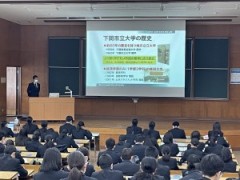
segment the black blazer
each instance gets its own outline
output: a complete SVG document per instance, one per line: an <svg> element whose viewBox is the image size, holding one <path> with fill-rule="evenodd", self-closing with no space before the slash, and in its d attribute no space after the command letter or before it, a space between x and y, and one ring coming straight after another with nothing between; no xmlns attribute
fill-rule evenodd
<svg viewBox="0 0 240 180"><path fill-rule="evenodd" d="M146 179L156 180L165 180L164 177L157 175L155 175L155 174L151 176L151 179L150 177ZM138 174L134 174L136 175L132 177L131 180L137 180L142 179L140 180L144 179L145 180L145 178L141 177L142 178L137 177Z"/></svg>
<svg viewBox="0 0 240 180"><path fill-rule="evenodd" d="M45 172L41 172L41 171L34 175L33 178L35 180L58 180L68 177L68 175L69 173L62 170L58 170L60 171L53 171Z"/></svg>
<svg viewBox="0 0 240 180"><path fill-rule="evenodd" d="M186 150L183 155L180 161L182 163L186 161L189 156L189 155L193 154L197 155L200 159L203 157L203 152L196 148L193 148Z"/></svg>
<svg viewBox="0 0 240 180"><path fill-rule="evenodd" d="M90 140L92 139L92 133L90 131L83 129L78 129L76 128L72 130L72 138L75 139L85 139L85 137Z"/></svg>
<svg viewBox="0 0 240 180"><path fill-rule="evenodd" d="M169 146L169 147L171 150L171 156L175 156L179 153L179 149L177 144L172 143L170 144L164 144L159 147L159 155L162 156L161 149L162 151L163 146Z"/></svg>
<svg viewBox="0 0 240 180"><path fill-rule="evenodd" d="M73 130L77 129L76 128L75 126L69 123L65 123L64 125L60 126L59 133L61 133L63 129L66 129L68 134L71 135L72 135Z"/></svg>
<svg viewBox="0 0 240 180"><path fill-rule="evenodd" d="M15 145L18 146L25 146L27 141L31 141L31 139L25 136L23 136L17 135L15 138Z"/></svg>
<svg viewBox="0 0 240 180"><path fill-rule="evenodd" d="M57 145L63 145L67 147L68 148L72 148L70 147L74 148L78 148L78 146L75 142L71 137L66 136L62 138L59 136L56 140Z"/></svg>
<svg viewBox="0 0 240 180"><path fill-rule="evenodd" d="M94 172L92 175L92 177L96 178L98 180L121 180L125 179L123 177L123 173L121 171L108 169L103 169L105 170L102 170L98 172Z"/></svg>
<svg viewBox="0 0 240 180"><path fill-rule="evenodd" d="M32 141L27 141L25 147L27 151L33 152L37 152L37 157L43 157L45 149L43 145L38 141L36 141L30 140Z"/></svg>
<svg viewBox="0 0 240 180"><path fill-rule="evenodd" d="M113 150L109 149L106 150L101 152L99 152L97 162L98 167L99 165L99 157L103 154L109 154L112 158L113 164L116 164L121 162L120 154L117 152Z"/></svg>
<svg viewBox="0 0 240 180"><path fill-rule="evenodd" d="M224 168L223 172L236 172L236 169L237 163L233 161L228 161L230 162L225 162L224 164Z"/></svg>
<svg viewBox="0 0 240 180"><path fill-rule="evenodd" d="M158 175L163 176L165 180L170 180L170 168L167 166L163 166L165 165L158 164L156 171L155 169L155 174Z"/></svg>
<svg viewBox="0 0 240 180"><path fill-rule="evenodd" d="M14 133L13 132L10 128L6 127L2 127L0 130L0 132L2 132L5 136L6 137L14 137Z"/></svg>
<svg viewBox="0 0 240 180"><path fill-rule="evenodd" d="M147 136L152 137L156 139L161 139L159 131L154 130L150 129L144 129L143 133L145 134L143 135L149 135Z"/></svg>
<svg viewBox="0 0 240 180"><path fill-rule="evenodd" d="M207 146L205 149L204 154L210 154L211 153L219 155L221 158L221 153L223 146L218 144L213 145L215 146Z"/></svg>
<svg viewBox="0 0 240 180"><path fill-rule="evenodd" d="M170 158L169 161L164 161L162 158L158 160L158 164L165 166L167 166L171 169L169 170L178 170L177 160L174 158Z"/></svg>
<svg viewBox="0 0 240 180"><path fill-rule="evenodd" d="M27 170L24 169L21 165L19 160L15 158L12 158L10 155L6 154L4 156L0 157L0 171L17 171L19 173L20 177L26 177L28 174Z"/></svg>
<svg viewBox="0 0 240 180"><path fill-rule="evenodd" d="M33 82L31 83L29 83L27 90L28 96L31 97L39 97L40 88L40 84L38 82L37 84L37 88L36 86Z"/></svg>
<svg viewBox="0 0 240 180"><path fill-rule="evenodd" d="M93 165L88 163L86 168L85 175L89 177L91 177L92 173L95 172L94 166Z"/></svg>
<svg viewBox="0 0 240 180"><path fill-rule="evenodd" d="M119 153L120 154L121 154L123 149L125 148L129 148L130 146L130 144L128 143L126 143L122 141L121 141L115 145L114 150L115 151Z"/></svg>
<svg viewBox="0 0 240 180"><path fill-rule="evenodd" d="M133 155L137 155L139 157L139 161L141 161L145 156L145 152L146 146L142 144L137 144L133 145L131 149L132 149L132 151Z"/></svg>
<svg viewBox="0 0 240 180"><path fill-rule="evenodd" d="M30 124L26 123L23 127L23 129L25 129L28 135L29 134L33 134L37 129L38 131L38 126L37 125L32 123Z"/></svg>
<svg viewBox="0 0 240 180"><path fill-rule="evenodd" d="M81 180L97 180L95 178L87 176L84 174L81 176ZM67 178L60 179L63 180L68 180L68 176Z"/></svg>
<svg viewBox="0 0 240 180"><path fill-rule="evenodd" d="M114 170L118 170L122 172L124 176L132 176L139 171L140 167L139 164L132 163L130 160L123 160L122 162L114 165L113 168Z"/></svg>
<svg viewBox="0 0 240 180"><path fill-rule="evenodd" d="M167 132L171 132L173 136L173 138L187 139L186 138L185 131L182 129L178 128L174 128L172 129L171 129Z"/></svg>
<svg viewBox="0 0 240 180"><path fill-rule="evenodd" d="M127 126L126 132L127 130L127 134L134 134L134 135L138 134L142 134L142 128L137 126L129 126L128 128Z"/></svg>
<svg viewBox="0 0 240 180"><path fill-rule="evenodd" d="M202 180L202 176L203 176L202 172L198 170L192 170L188 171L188 170L183 173L183 178L180 179L183 180Z"/></svg>

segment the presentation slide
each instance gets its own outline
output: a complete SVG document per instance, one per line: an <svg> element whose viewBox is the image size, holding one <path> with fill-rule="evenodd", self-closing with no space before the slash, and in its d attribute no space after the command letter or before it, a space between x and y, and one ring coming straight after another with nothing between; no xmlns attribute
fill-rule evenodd
<svg viewBox="0 0 240 180"><path fill-rule="evenodd" d="M184 97L185 93L185 33L185 21L118 21L89 21L87 24L87 57L86 96L119 96L142 97Z"/></svg>

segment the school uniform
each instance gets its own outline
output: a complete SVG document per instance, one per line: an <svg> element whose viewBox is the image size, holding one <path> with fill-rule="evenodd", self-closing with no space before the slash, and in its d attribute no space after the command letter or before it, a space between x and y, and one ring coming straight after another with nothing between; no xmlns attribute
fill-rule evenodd
<svg viewBox="0 0 240 180"><path fill-rule="evenodd" d="M114 148L114 151L119 152L117 153L121 154L123 149L126 148L130 148L130 144L123 141L121 141L117 143Z"/></svg>
<svg viewBox="0 0 240 180"><path fill-rule="evenodd" d="M173 136L173 138L182 139L186 139L186 135L184 130L179 128L174 128L172 129L171 129L167 132L171 132Z"/></svg>
<svg viewBox="0 0 240 180"><path fill-rule="evenodd" d="M107 149L107 150L100 152L99 152L97 161L97 165L99 165L99 157L103 154L107 154L111 156L112 158L113 164L116 164L121 162L120 154L117 152L111 149Z"/></svg>
<svg viewBox="0 0 240 180"><path fill-rule="evenodd" d="M145 156L145 152L146 146L142 144L136 144L134 145L133 145L131 149L132 149L132 153L133 155L137 155L139 159L140 162Z"/></svg>
<svg viewBox="0 0 240 180"><path fill-rule="evenodd" d="M58 180L68 177L69 173L62 170L56 171L50 170L52 171L45 172L41 172L41 171L34 175L33 178L35 180Z"/></svg>
<svg viewBox="0 0 240 180"><path fill-rule="evenodd" d="M156 169L155 172L156 175L163 176L165 180L170 180L170 168L169 167L164 165L158 164Z"/></svg>
<svg viewBox="0 0 240 180"><path fill-rule="evenodd" d="M161 139L159 131L157 131L153 129L144 129L143 134L156 139Z"/></svg>
<svg viewBox="0 0 240 180"><path fill-rule="evenodd" d="M118 170L122 172L124 176L132 176L139 171L140 167L139 164L132 163L130 160L123 160L122 162L114 165L113 168L114 170Z"/></svg>
<svg viewBox="0 0 240 180"><path fill-rule="evenodd" d="M11 128L6 127L2 127L0 130L0 132L2 132L3 133L5 137L14 137L14 134Z"/></svg>
<svg viewBox="0 0 240 180"><path fill-rule="evenodd" d="M186 173L183 173L183 178L179 179L182 180L200 180L204 177L202 177L203 175L201 171L197 170L190 170L188 171L188 170L184 172Z"/></svg>
<svg viewBox="0 0 240 180"><path fill-rule="evenodd" d="M175 156L179 153L179 149L177 144L172 143L170 144L164 144L159 147L159 155L162 156L162 152L161 154L162 149L164 146L168 146L171 150L171 156Z"/></svg>
<svg viewBox="0 0 240 180"><path fill-rule="evenodd" d="M231 160L232 161L226 162L224 163L224 167L223 172L236 172L237 163Z"/></svg>
<svg viewBox="0 0 240 180"><path fill-rule="evenodd" d="M57 145L60 146L58 145L65 146L67 148L78 148L78 146L72 138L67 136L63 137L61 137L59 136L56 140Z"/></svg>
<svg viewBox="0 0 240 180"><path fill-rule="evenodd" d="M64 125L60 126L59 133L62 134L60 133L64 130L62 129L66 129L68 134L68 135L72 135L73 130L77 129L76 128L75 126L69 123L65 123Z"/></svg>
<svg viewBox="0 0 240 180"><path fill-rule="evenodd" d="M129 126L129 128L128 126L126 130L127 134L132 134L137 135L138 134L142 134L142 128L137 126Z"/></svg>
<svg viewBox="0 0 240 180"><path fill-rule="evenodd" d="M33 152L37 152L37 157L43 157L44 155L44 150L45 152L44 147L39 141L30 140L32 141L27 141L25 147L27 151Z"/></svg>
<svg viewBox="0 0 240 180"><path fill-rule="evenodd" d="M84 138L91 140L92 138L92 133L89 131L81 128L79 129L76 128L72 130L72 138L75 139L86 139Z"/></svg>
<svg viewBox="0 0 240 180"><path fill-rule="evenodd" d="M167 166L171 169L169 170L178 170L177 160L174 158L170 158L169 161L164 161L162 158L158 160L158 164L165 166Z"/></svg>
<svg viewBox="0 0 240 180"><path fill-rule="evenodd" d="M198 147L194 148L193 146L193 148L186 150L183 155L180 161L181 163L185 162L190 155L193 154L197 155L200 159L203 157L203 152L198 149L196 148Z"/></svg>
<svg viewBox="0 0 240 180"><path fill-rule="evenodd" d="M123 174L122 172L117 170L113 170L109 168L96 172L95 171L92 175L92 177L96 178L98 180L123 180L124 178L123 179Z"/></svg>
<svg viewBox="0 0 240 180"><path fill-rule="evenodd" d="M33 134L37 129L38 131L38 126L36 124L30 123L31 124L26 123L23 127L23 129L25 129L28 135L29 134Z"/></svg>

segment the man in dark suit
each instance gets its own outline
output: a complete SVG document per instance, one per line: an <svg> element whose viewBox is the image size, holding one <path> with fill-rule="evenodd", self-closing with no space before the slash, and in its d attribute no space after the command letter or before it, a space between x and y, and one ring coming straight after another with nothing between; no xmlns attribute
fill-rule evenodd
<svg viewBox="0 0 240 180"><path fill-rule="evenodd" d="M137 126L138 124L138 119L133 119L132 122L132 126L127 127L126 132L129 133L136 135L137 134L142 134L142 128Z"/></svg>
<svg viewBox="0 0 240 180"><path fill-rule="evenodd" d="M67 130L67 134L70 135L72 135L73 131L77 128L73 125L73 117L71 116L67 116L66 119L66 121L64 125L60 126L59 133L62 134L60 133L64 130L62 129L66 129Z"/></svg>
<svg viewBox="0 0 240 180"><path fill-rule="evenodd" d="M98 172L94 172L92 175L92 177L96 178L98 180L123 180L123 173L120 171L116 170L112 170L113 161L112 160L111 156L108 154L102 154L99 158L99 166L100 166L102 170Z"/></svg>
<svg viewBox="0 0 240 180"><path fill-rule="evenodd" d="M142 135L138 134L135 139L135 145L133 145L131 149L132 149L133 153L133 155L137 155L139 159L140 162L144 157L145 155L145 151L146 147L147 146L143 145L144 141L144 137Z"/></svg>
<svg viewBox="0 0 240 180"><path fill-rule="evenodd" d="M101 155L106 154L110 155L112 159L113 164L116 164L121 162L120 153L116 152L114 149L115 144L115 140L111 138L110 138L106 140L106 144L105 145L107 149L105 151L99 152L98 157L97 164L99 167L99 159Z"/></svg>
<svg viewBox="0 0 240 180"><path fill-rule="evenodd" d="M31 97L39 97L40 88L40 84L38 82L38 77L39 76L35 75L33 77L33 82L29 83L27 90L28 96Z"/></svg>
<svg viewBox="0 0 240 180"><path fill-rule="evenodd" d="M149 124L149 129L144 129L143 133L145 133L143 134L152 138L155 138L156 140L161 139L159 131L156 131L155 128L155 122L153 121L152 120Z"/></svg>
<svg viewBox="0 0 240 180"><path fill-rule="evenodd" d="M120 154L121 154L123 149L125 148L129 148L131 145L129 143L125 142L126 140L126 136L124 135L120 135L119 137L119 141L115 146L114 150Z"/></svg>
<svg viewBox="0 0 240 180"><path fill-rule="evenodd" d="M171 132L173 136L173 138L187 139L186 138L185 131L184 130L179 128L179 123L180 122L176 121L172 123L173 128L167 132Z"/></svg>
<svg viewBox="0 0 240 180"><path fill-rule="evenodd" d="M139 171L140 167L139 164L134 163L130 161L132 156L132 150L129 148L124 148L122 152L122 153L121 157L123 161L120 163L114 165L113 168L114 170L118 170L122 172L124 176L132 176Z"/></svg>
<svg viewBox="0 0 240 180"><path fill-rule="evenodd" d="M15 146L11 145L8 146L7 145L4 151L5 155L1 157L0 158L0 171L17 171L19 173L20 177L21 178L26 177L28 174L27 170L24 169L21 165L19 160L15 158L15 154L17 151Z"/></svg>

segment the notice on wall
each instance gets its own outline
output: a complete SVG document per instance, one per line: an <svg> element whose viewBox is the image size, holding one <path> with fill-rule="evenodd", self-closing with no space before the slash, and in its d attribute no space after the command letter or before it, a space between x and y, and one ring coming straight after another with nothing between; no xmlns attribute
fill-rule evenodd
<svg viewBox="0 0 240 180"><path fill-rule="evenodd" d="M240 68L231 68L230 71L230 84L240 84Z"/></svg>

